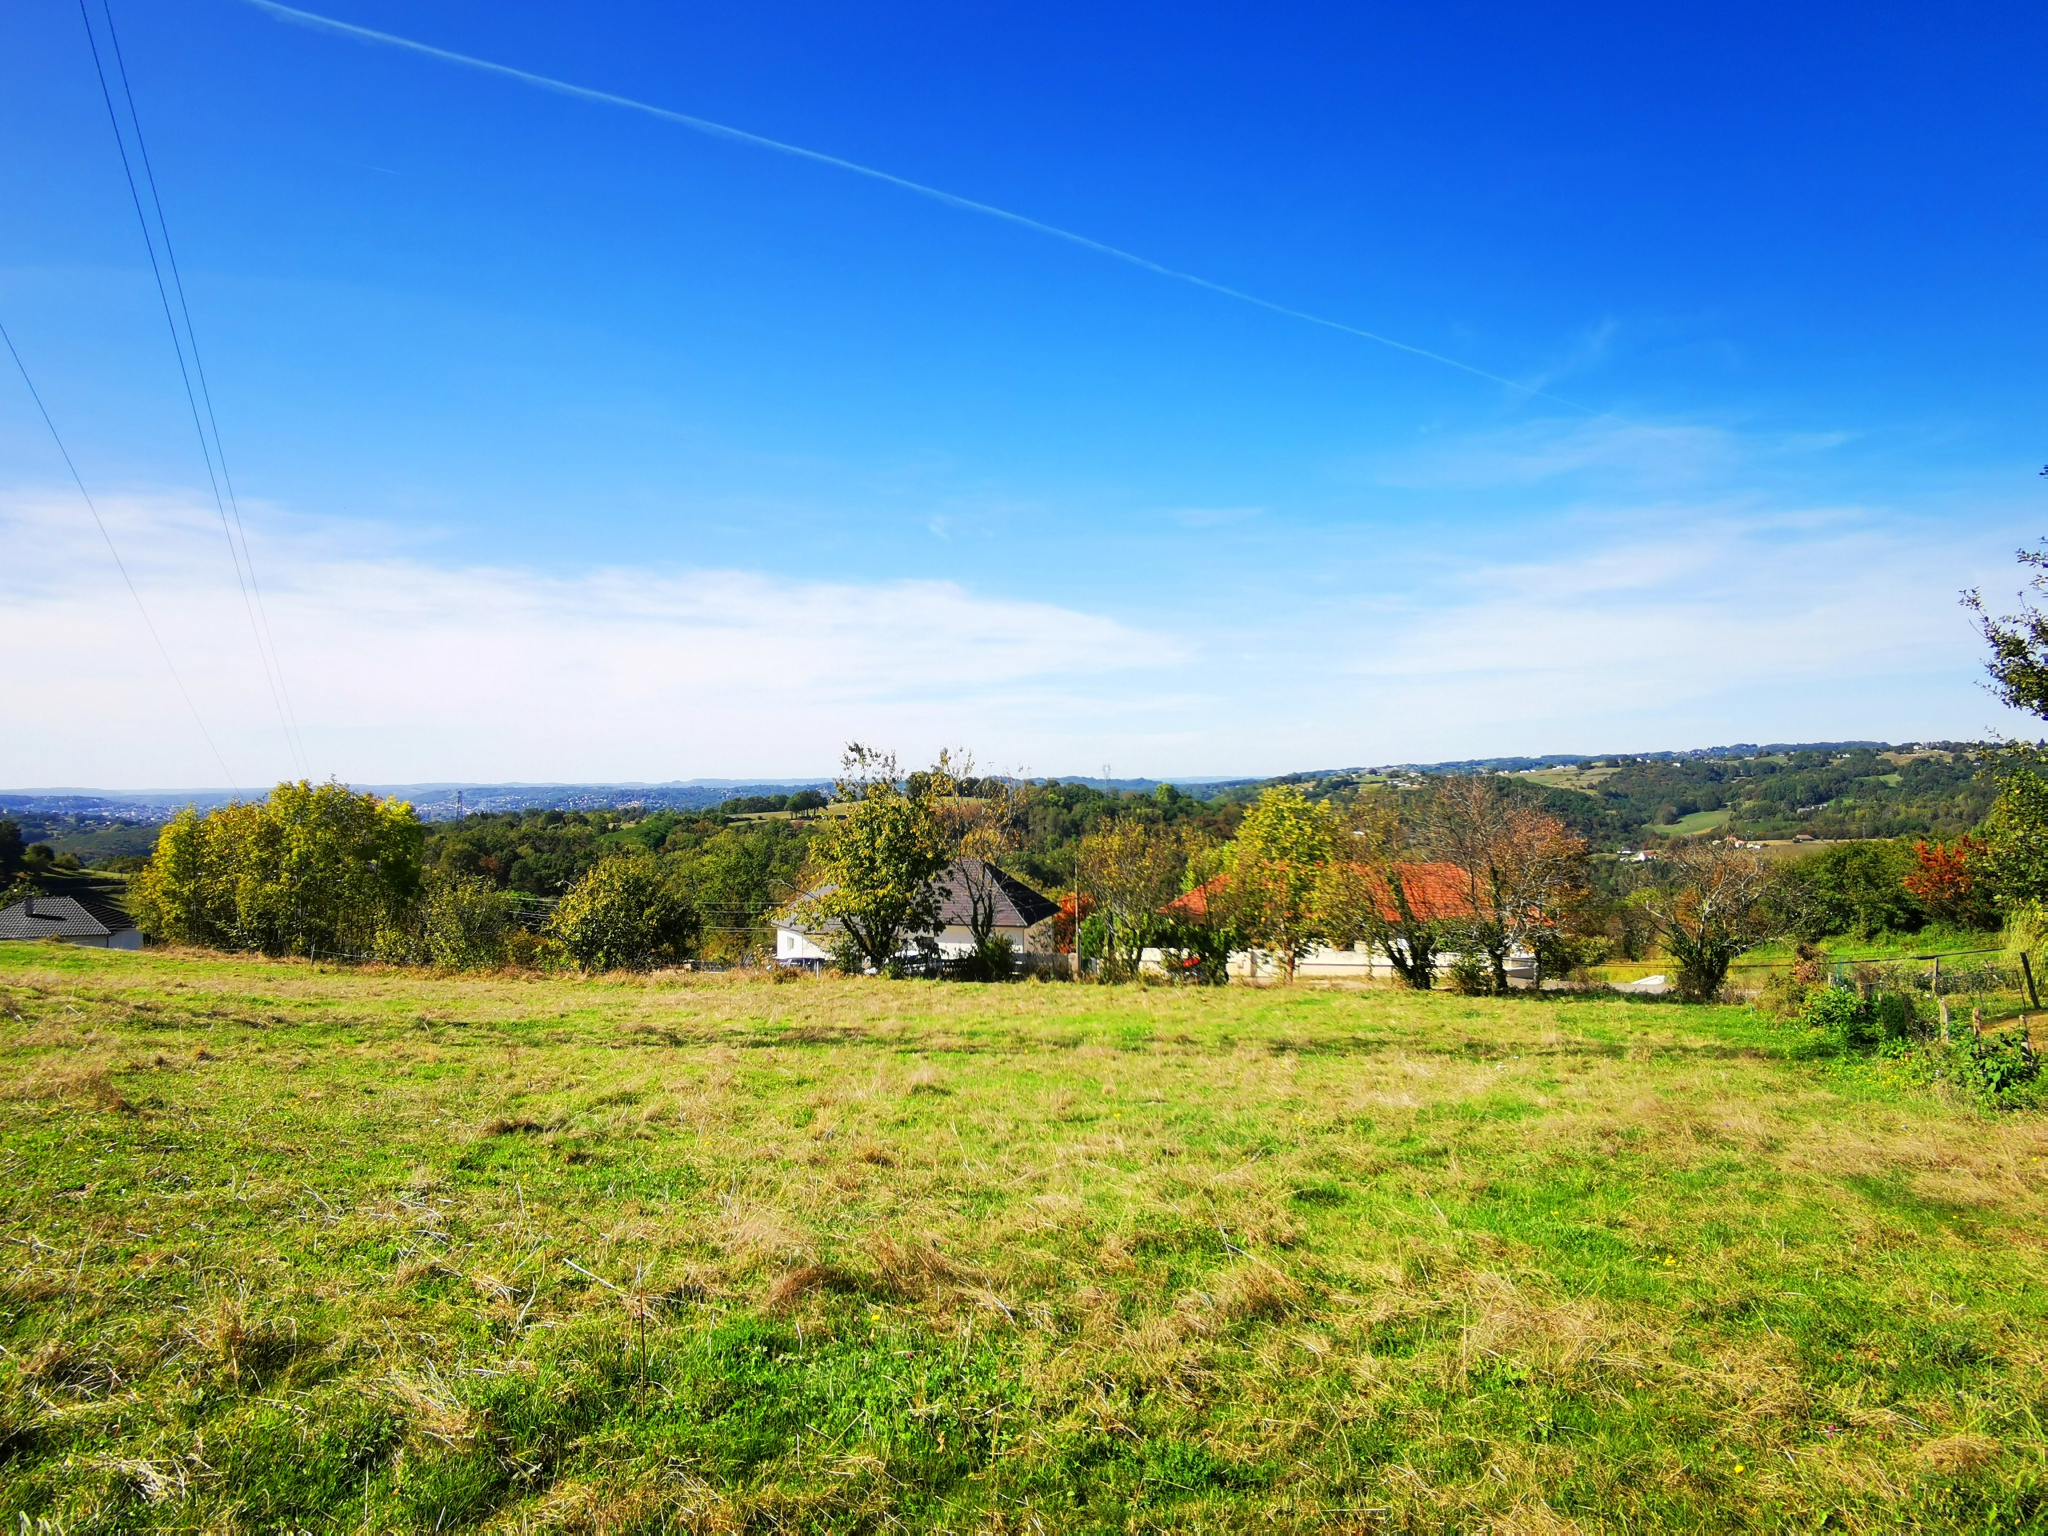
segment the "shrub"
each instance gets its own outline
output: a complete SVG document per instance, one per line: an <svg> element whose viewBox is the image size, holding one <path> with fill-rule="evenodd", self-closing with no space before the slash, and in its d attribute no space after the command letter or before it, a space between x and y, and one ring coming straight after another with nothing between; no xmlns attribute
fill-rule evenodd
<svg viewBox="0 0 2048 1536"><path fill-rule="evenodd" d="M1928 1032L1915 999L1908 993L1894 991L1868 996L1851 987L1831 986L1810 988L1797 1014L1800 1022L1842 1049L1852 1051L1868 1050L1890 1042L1906 1042L1924 1038Z"/></svg>
<svg viewBox="0 0 2048 1536"><path fill-rule="evenodd" d="M1759 991L1758 1006L1770 1017L1781 1020L1791 1020L1800 1016L1811 988L1809 983L1803 980L1791 969L1773 970L1766 978Z"/></svg>
<svg viewBox="0 0 2048 1536"><path fill-rule="evenodd" d="M421 929L424 949L433 963L459 970L503 965L509 956L509 939L514 926L511 898L483 878L430 876L421 908Z"/></svg>
<svg viewBox="0 0 2048 1536"><path fill-rule="evenodd" d="M1445 981L1449 990L1459 995L1470 996L1490 996L1494 989L1494 978L1486 955L1468 947L1457 954L1445 970Z"/></svg>
<svg viewBox="0 0 2048 1536"><path fill-rule="evenodd" d="M1966 1041L1960 1075L1984 1096L1998 1103L2010 1102L2040 1077L2041 1067L2025 1027L2018 1025L2004 1031L1987 1031Z"/></svg>
<svg viewBox="0 0 2048 1536"><path fill-rule="evenodd" d="M1228 960L1234 944L1234 933L1226 927L1204 923L1174 922L1163 928L1159 940L1163 969L1169 978L1204 985L1225 985L1228 981Z"/></svg>
<svg viewBox="0 0 2048 1536"><path fill-rule="evenodd" d="M1108 953L1109 931L1106 916L1094 912L1083 919L1078 930L1076 946L1083 960L1102 960Z"/></svg>
<svg viewBox="0 0 2048 1536"><path fill-rule="evenodd" d="M657 861L650 856L627 854L608 859L594 867L562 898L549 928L566 953L584 970L643 969L658 961L681 961L701 931L701 920L689 899L670 885Z"/></svg>
<svg viewBox="0 0 2048 1536"><path fill-rule="evenodd" d="M1926 1033L1927 1027L1912 996L1901 992L1888 992L1878 995L1873 1004L1873 1017L1880 1037L1887 1040L1901 1040L1920 1037Z"/></svg>
<svg viewBox="0 0 2048 1536"><path fill-rule="evenodd" d="M1015 944L1007 935L994 935L960 958L952 967L953 974L959 981L996 982L1010 980L1015 970Z"/></svg>
<svg viewBox="0 0 2048 1536"><path fill-rule="evenodd" d="M1852 989L1838 986L1814 988L1807 996L1799 1014L1799 1020L1808 1029L1828 1037L1845 1049L1857 1049L1874 1045L1879 1038L1874 1010L1869 1002Z"/></svg>

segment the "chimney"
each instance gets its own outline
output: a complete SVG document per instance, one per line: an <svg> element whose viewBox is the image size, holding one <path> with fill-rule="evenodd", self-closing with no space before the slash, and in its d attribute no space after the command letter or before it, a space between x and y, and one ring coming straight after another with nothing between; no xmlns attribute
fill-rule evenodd
<svg viewBox="0 0 2048 1536"><path fill-rule="evenodd" d="M32 890L25 894L25 916L33 918L35 914L35 894Z"/></svg>

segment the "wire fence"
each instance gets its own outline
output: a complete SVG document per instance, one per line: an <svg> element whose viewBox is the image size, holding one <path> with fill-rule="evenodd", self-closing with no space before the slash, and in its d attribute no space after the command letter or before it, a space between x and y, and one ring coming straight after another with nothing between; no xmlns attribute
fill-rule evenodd
<svg viewBox="0 0 2048 1536"><path fill-rule="evenodd" d="M1850 988L1869 998L1896 993L1936 1000L1962 996L1989 998L2001 995L2017 997L2025 1007L2040 1008L2038 985L2029 954L1998 947L1909 954L1890 953L1861 956L1817 955L1809 959L1738 960L1729 966L1728 979L1736 992L1747 991L1744 983L1769 985L1769 975L1804 966L1825 969L1825 979L1832 985ZM1624 984L1670 971L1675 962L1668 960L1611 963L1598 969L1610 983Z"/></svg>

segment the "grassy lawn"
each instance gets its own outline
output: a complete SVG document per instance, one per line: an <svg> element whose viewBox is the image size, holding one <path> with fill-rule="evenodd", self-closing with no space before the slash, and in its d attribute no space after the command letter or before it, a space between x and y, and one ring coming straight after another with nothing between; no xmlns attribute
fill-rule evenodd
<svg viewBox="0 0 2048 1536"><path fill-rule="evenodd" d="M1729 807L1716 810L1702 811L1691 813L1670 824L1653 826L1647 830L1662 836L1689 837L1717 829L1725 825L1732 819L1734 812Z"/></svg>
<svg viewBox="0 0 2048 1536"><path fill-rule="evenodd" d="M2038 1529L2046 1522L2048 1135L2036 1117L1991 1117L1855 1064L1803 1057L1804 1039L1744 1012L1612 999L1481 1001L1386 992L999 987L831 980L462 978L0 945L0 1122L7 1256L0 1295L0 1515L10 1531L761 1530L1141 1531Z"/></svg>

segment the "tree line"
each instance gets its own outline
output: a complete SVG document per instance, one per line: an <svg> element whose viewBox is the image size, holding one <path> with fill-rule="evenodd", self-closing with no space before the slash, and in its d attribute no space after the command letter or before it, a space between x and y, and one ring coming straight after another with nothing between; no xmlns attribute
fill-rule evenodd
<svg viewBox="0 0 2048 1536"><path fill-rule="evenodd" d="M1969 768L1982 782L1956 805L1988 804L1988 814L1947 840L1858 841L1774 865L1728 836L1669 840L1650 865L1595 859L1587 834L1558 811L1574 795L1507 774L1442 775L1416 788L1267 784L1252 801L1197 800L1165 784L1145 797L978 773L963 752L908 773L883 749L851 745L829 801L814 793L709 813L526 812L425 827L410 806L329 784L281 784L268 798L174 818L131 885L131 905L145 930L160 939L228 948L467 966L556 958L591 970L744 955L764 947L769 918L787 910L829 936L846 968L901 972L905 955L929 948L947 897L965 902L971 946L962 974L998 977L1012 969L995 921L998 875L1017 875L1061 898L1053 942L1095 960L1105 979L1137 978L1150 951L1170 978L1223 981L1231 953L1252 952L1288 976L1319 946L1369 946L1410 986L1505 992L1514 958L1529 957L1539 979L1661 944L1686 998L1717 996L1733 959L1767 938L1994 927L2012 914L2048 911L2048 747L2011 743ZM2006 703L2048 720L2048 615L2026 594L2017 613L1993 617L1969 594L1992 653L1992 687ZM1763 774L1775 804L1839 775L1850 786L1885 778L1851 752ZM1899 784L1921 770L1949 791L1964 759L1951 755L1898 769ZM2034 595L2048 590L2048 551L2023 553ZM18 837L0 840L0 856L18 871L27 857ZM1700 769L1742 778L1759 769L1737 758Z"/></svg>

